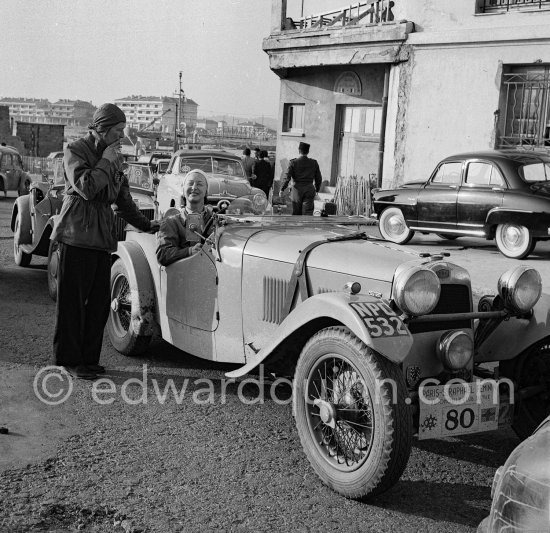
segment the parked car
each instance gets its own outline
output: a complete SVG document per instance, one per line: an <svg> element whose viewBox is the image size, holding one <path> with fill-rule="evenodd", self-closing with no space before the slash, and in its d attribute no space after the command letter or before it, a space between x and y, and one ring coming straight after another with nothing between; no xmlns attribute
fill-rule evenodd
<svg viewBox="0 0 550 533"><path fill-rule="evenodd" d="M407 183L395 189L385 189L376 191L373 196L375 214L378 218L380 232L384 238L393 242L403 244L409 241L417 230L423 233L435 233L446 239L454 239L461 236L472 236L495 240L499 251L507 257L520 259L530 255L539 240L548 240L550 233L550 156L529 151L511 150L476 152L450 156L439 162L428 180Z"/></svg>
<svg viewBox="0 0 550 533"><path fill-rule="evenodd" d="M14 147L8 146L0 146L0 191L4 191L4 196L7 197L7 191L17 191L19 196L27 194L32 180L29 174L24 169L22 158L18 151Z"/></svg>
<svg viewBox="0 0 550 533"><path fill-rule="evenodd" d="M248 195L259 195L267 201L265 194L262 190L251 186L246 176L240 157L228 152L208 150L191 150L183 149L174 153L164 176L160 181L157 194L160 214L165 214L170 207L180 207L183 179L188 172L193 169L199 169L205 172L208 178L208 194L207 199L208 203L222 208L228 205L233 199Z"/></svg>
<svg viewBox="0 0 550 533"><path fill-rule="evenodd" d="M146 164L150 166L153 173L157 172L158 166L161 162L166 165L166 169L170 161L172 156L172 152L164 151L154 151L145 155L139 156L137 162Z"/></svg>
<svg viewBox="0 0 550 533"><path fill-rule="evenodd" d="M157 262L155 236L131 231L114 254L111 275L111 309L107 327L112 345L121 353L132 356L145 351L154 333L184 352L204 359L242 365L226 375L233 379L258 370L294 378L293 411L300 440L313 469L326 484L344 496L356 498L382 493L398 481L407 463L414 433L420 440L489 431L511 422L519 433L532 430L549 410L550 359L549 344L550 295L541 295L541 277L535 269L519 266L501 275L497 296L482 297L480 311L474 311L469 273L443 255L413 256L399 247L365 235L362 217L259 216L263 208L252 196L231 202L224 214L214 215L213 228L200 253L162 268ZM500 371L502 380L479 364L497 361L511 363ZM512 414L511 395L523 398ZM534 366L540 369L537 375L525 370Z"/></svg>
<svg viewBox="0 0 550 533"><path fill-rule="evenodd" d="M57 293L58 242L49 240L57 214L61 211L64 193L64 176L62 159L54 158L54 174L48 182L31 182L29 193L18 197L12 209L11 228L14 234L14 258L16 265L26 267L30 265L33 255L48 257L48 286L50 295L55 301ZM147 168L145 176L138 180L129 181L132 196L139 209L151 221L155 215L154 194L151 176ZM115 229L118 240L123 240L125 236L126 221L116 216L115 221L116 225Z"/></svg>
<svg viewBox="0 0 550 533"><path fill-rule="evenodd" d="M531 437L519 444L511 454L504 465L498 468L493 481L491 493L492 501L490 514L478 527L478 533L527 532L550 532L550 416L538 428Z"/></svg>

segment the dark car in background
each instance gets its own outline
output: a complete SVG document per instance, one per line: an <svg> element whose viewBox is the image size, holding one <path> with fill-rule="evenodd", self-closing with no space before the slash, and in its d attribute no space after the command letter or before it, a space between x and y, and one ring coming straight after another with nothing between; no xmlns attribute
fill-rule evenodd
<svg viewBox="0 0 550 533"><path fill-rule="evenodd" d="M511 150L462 153L447 157L438 163L428 180L409 182L395 189L380 189L373 193L373 207L379 222L380 232L385 239L403 245L412 238L415 232L434 233L445 239L454 239L461 236L469 236L494 239L500 252L508 257L522 259L531 253L539 240L548 240L550 236L550 156L530 151Z"/></svg>
<svg viewBox="0 0 550 533"><path fill-rule="evenodd" d="M14 147L8 146L0 146L0 191L4 192L5 197L8 191L17 191L19 196L26 194L32 181L30 175L25 171L22 158L18 151Z"/></svg>

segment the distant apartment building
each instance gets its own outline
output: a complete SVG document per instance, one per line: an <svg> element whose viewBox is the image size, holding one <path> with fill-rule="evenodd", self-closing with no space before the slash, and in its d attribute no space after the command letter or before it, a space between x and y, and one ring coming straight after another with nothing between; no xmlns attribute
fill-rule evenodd
<svg viewBox="0 0 550 533"><path fill-rule="evenodd" d="M18 122L49 124L55 124L85 127L90 121L96 108L89 102L78 100L60 100L52 104L49 100L45 99L24 98L16 97L5 97L0 100L0 106L8 106L12 121Z"/></svg>
<svg viewBox="0 0 550 533"><path fill-rule="evenodd" d="M180 99L172 97L165 97L133 95L115 100L115 104L119 106L124 112L127 118L127 124L134 128L141 130L147 127L148 131L156 131L168 134L173 134L176 124L176 111ZM198 104L187 97L183 102L180 122L185 124L186 128L194 128L197 123L197 118Z"/></svg>

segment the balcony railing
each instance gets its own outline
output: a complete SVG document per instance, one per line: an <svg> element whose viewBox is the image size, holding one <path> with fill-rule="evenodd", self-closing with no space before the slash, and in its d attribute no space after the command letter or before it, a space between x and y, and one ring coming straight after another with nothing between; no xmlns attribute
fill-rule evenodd
<svg viewBox="0 0 550 533"><path fill-rule="evenodd" d="M480 12L485 13L501 12L505 11L518 10L523 8L540 9L545 8L550 9L550 0L483 0L480 4Z"/></svg>
<svg viewBox="0 0 550 533"><path fill-rule="evenodd" d="M372 0L357 3L332 11L306 16L296 20L287 17L284 30L299 29L303 30L308 29L314 30L326 27L353 26L360 24L380 24L394 21L394 16L392 10L395 4L393 0Z"/></svg>

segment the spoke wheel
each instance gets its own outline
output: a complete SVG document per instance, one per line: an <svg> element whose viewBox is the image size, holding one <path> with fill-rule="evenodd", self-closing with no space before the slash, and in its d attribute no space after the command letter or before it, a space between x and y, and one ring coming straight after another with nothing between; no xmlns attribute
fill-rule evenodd
<svg viewBox="0 0 550 533"><path fill-rule="evenodd" d="M388 207L382 213L379 222L379 230L383 238L392 242L399 244L405 244L414 236L414 232L407 225L403 215L400 209L393 207Z"/></svg>
<svg viewBox="0 0 550 533"><path fill-rule="evenodd" d="M410 407L405 403L407 391L401 370L371 350L345 328L333 327L322 330L312 337L301 353L295 376L294 412L297 428L303 448L312 466L321 479L335 491L347 497L360 498L382 493L396 483L405 468L411 450L412 418Z"/></svg>
<svg viewBox="0 0 550 533"><path fill-rule="evenodd" d="M526 398L521 398L515 408L514 419L512 426L517 435L522 439L528 438L538 426L550 413L550 340L548 338L529 349L524 354L513 360L500 362L500 371L502 375L512 380L520 390L529 387L542 387L542 392Z"/></svg>
<svg viewBox="0 0 550 533"><path fill-rule="evenodd" d="M50 244L48 254L48 264L47 269L48 285L48 289L50 297L55 301L57 300L58 276L58 270L60 258L60 254L59 243L56 241L50 241Z"/></svg>
<svg viewBox="0 0 550 533"><path fill-rule="evenodd" d="M126 268L122 260L118 259L113 265L111 271L111 287L110 291L111 299L110 312L107 327L110 340L117 351L126 355L137 355L143 352L148 346L152 336L140 336L135 333L132 326L132 319L133 315L137 315L139 310L139 293L138 288L131 285L130 278Z"/></svg>
<svg viewBox="0 0 550 533"><path fill-rule="evenodd" d="M500 224L496 228L495 238L498 249L504 255L511 258L522 259L528 256L534 248L535 242L528 228L524 226L510 223Z"/></svg>

